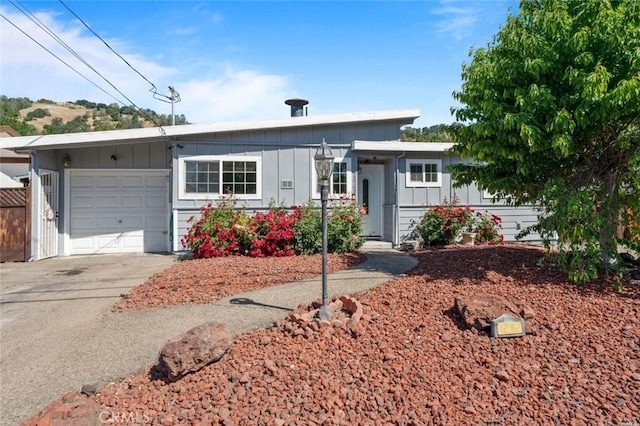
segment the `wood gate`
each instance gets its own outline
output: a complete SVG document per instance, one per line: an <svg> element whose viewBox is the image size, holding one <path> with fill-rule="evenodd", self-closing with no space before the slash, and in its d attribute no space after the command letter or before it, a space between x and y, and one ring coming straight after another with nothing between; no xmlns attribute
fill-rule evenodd
<svg viewBox="0 0 640 426"><path fill-rule="evenodd" d="M30 227L30 188L24 187L22 188L4 188L0 189L0 262L4 262L27 261L30 256L30 240L31 236Z"/></svg>

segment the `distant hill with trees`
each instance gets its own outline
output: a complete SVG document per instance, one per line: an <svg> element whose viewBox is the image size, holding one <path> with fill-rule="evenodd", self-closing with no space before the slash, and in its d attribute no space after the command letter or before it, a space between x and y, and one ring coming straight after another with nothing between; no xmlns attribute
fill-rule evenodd
<svg viewBox="0 0 640 426"><path fill-rule="evenodd" d="M404 127L401 132L401 140L409 142L453 142L453 140L448 129L454 127L465 126L461 123L457 123L457 122L450 125L443 124L439 124L428 127L418 128L408 127Z"/></svg>
<svg viewBox="0 0 640 426"><path fill-rule="evenodd" d="M172 118L170 114L158 114L154 111L149 109L139 109L129 106L120 106L116 103L108 104L91 102L86 100L78 100L74 102L56 102L46 99L41 99L35 102L28 98L10 98L0 95L0 124L10 126L22 136L45 134L57 134L151 127L172 125ZM184 115L175 115L175 125L189 124Z"/></svg>

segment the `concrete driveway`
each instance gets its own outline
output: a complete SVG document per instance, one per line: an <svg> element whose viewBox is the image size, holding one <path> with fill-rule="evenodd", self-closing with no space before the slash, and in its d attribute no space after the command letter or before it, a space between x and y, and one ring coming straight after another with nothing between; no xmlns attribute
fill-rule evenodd
<svg viewBox="0 0 640 426"><path fill-rule="evenodd" d="M82 373L78 378L79 370L72 360L80 358L92 358L108 352L105 348L84 346L83 341L88 343L91 339L82 339L85 333L103 333L108 336L113 330L102 330L97 325L108 311L110 306L133 287L143 282L154 273L164 270L177 260L174 255L147 254L130 254L126 255L107 255L60 257L27 263L0 263L0 425L15 425L34 413L34 407L42 408L68 390L78 390L78 383L91 383L94 379L90 373Z"/></svg>

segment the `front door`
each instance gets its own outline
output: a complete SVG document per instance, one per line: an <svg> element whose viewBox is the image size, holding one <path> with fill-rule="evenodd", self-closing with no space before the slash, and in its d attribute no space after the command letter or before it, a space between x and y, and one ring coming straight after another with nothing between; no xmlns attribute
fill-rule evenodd
<svg viewBox="0 0 640 426"><path fill-rule="evenodd" d="M382 237L383 225L382 227L383 209L383 191L384 187L382 186L384 165L366 165L364 164L359 166L358 179L358 203L366 212L363 217L363 231L362 235L366 237L377 238Z"/></svg>

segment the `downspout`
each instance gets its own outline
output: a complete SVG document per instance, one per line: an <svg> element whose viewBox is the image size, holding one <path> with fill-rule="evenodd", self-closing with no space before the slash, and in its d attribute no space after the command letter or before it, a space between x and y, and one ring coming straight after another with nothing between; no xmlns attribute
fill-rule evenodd
<svg viewBox="0 0 640 426"><path fill-rule="evenodd" d="M170 206L170 218L169 229L170 249L172 253L178 252L177 234L178 236L178 212L175 208L175 198L176 190L175 186L178 179L176 179L176 172L179 162L177 161L178 155L177 153L178 145L176 141L171 144L171 152L172 154L170 175L170 192L169 196Z"/></svg>
<svg viewBox="0 0 640 426"><path fill-rule="evenodd" d="M401 155L395 157L395 162L394 185L395 198L394 203L395 203L394 214L394 237L393 246L397 248L400 244L399 229L399 201L398 186L399 164L399 160L406 155L406 151L403 151Z"/></svg>
<svg viewBox="0 0 640 426"><path fill-rule="evenodd" d="M37 198L37 193L34 195L36 178L35 167L35 153L32 149L28 151L29 159L29 182L30 204L29 209L30 231L29 229L30 237L30 258L26 261L31 262L35 260L34 249L38 250L39 244L39 240L34 240L34 235L39 235L39 228L40 224L38 211L36 204L40 202Z"/></svg>

